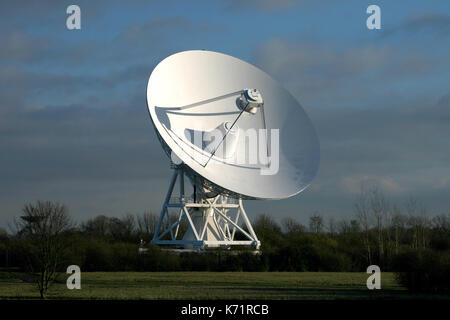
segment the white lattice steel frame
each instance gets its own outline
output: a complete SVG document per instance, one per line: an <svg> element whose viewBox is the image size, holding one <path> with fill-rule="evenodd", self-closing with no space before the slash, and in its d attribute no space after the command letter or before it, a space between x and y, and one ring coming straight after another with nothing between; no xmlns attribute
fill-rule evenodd
<svg viewBox="0 0 450 320"><path fill-rule="evenodd" d="M156 228L152 243L162 245L170 245L196 248L203 249L215 247L246 246L259 249L260 243L247 216L243 206L242 199L231 198L224 194L218 194L214 197L210 198L205 197L202 188L197 188L197 196L195 200L185 197L184 178L184 170L183 166L176 166L170 182L169 188L166 196ZM180 238L179 231L179 226L182 221L186 221L188 226L188 232L192 233L192 239ZM170 208L178 209L177 217L172 222L168 210ZM179 197L173 197L174 190L177 180L179 185ZM247 238L247 240L235 240L236 232L239 232ZM213 239L208 238L208 228L212 228L215 233ZM240 225L241 218L247 230L244 230Z"/></svg>

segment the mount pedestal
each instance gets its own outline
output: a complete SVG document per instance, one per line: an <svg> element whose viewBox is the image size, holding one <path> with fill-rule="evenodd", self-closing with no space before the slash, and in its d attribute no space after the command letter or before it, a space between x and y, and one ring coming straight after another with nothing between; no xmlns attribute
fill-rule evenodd
<svg viewBox="0 0 450 320"><path fill-rule="evenodd" d="M166 196L152 242L153 244L178 246L188 249L203 249L221 247L227 248L238 245L259 249L260 243L254 231L243 207L242 199L236 199L220 194L211 197L211 192L207 192L203 187L194 185L194 197L185 197L184 182L184 172L182 166L176 166L174 174L172 176L168 192ZM179 197L173 196L175 185L178 179L179 187ZM180 226L183 222L187 224L187 231L180 235ZM236 232L241 234L247 239L243 240L235 240ZM247 230L244 230L240 225L241 218ZM169 214L169 209L174 209L176 214Z"/></svg>

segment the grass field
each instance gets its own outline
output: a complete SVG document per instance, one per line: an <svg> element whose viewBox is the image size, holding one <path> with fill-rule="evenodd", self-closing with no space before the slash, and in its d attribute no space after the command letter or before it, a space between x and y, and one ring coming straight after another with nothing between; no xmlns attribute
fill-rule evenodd
<svg viewBox="0 0 450 320"><path fill-rule="evenodd" d="M67 274L60 275L60 280L49 289L48 299L395 299L438 298L449 299L449 296L413 295L397 284L392 273L382 273L382 281L381 290L368 290L366 286L367 274L363 273L301 272L262 272L256 273L246 272L81 272L81 290L68 290L65 283ZM33 283L29 283L23 274L0 272L0 299L34 299L39 297L36 287Z"/></svg>

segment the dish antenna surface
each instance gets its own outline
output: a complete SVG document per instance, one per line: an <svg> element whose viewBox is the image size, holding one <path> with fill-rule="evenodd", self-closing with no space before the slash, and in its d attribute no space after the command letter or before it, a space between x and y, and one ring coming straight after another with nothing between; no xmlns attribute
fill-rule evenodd
<svg viewBox="0 0 450 320"><path fill-rule="evenodd" d="M303 191L311 182L317 173L319 164L319 144L316 132L306 113L292 95L264 72L252 65L228 55L202 50L194 50L177 53L166 58L155 67L148 81L147 102L149 112L158 137L171 162L171 167L175 169L152 242L157 244L180 245L186 248L204 248L237 245L251 246L258 249L260 244L243 207L242 199L281 199L291 197ZM192 196L185 189L185 176L189 178ZM180 229L181 223L187 223L187 230L181 235ZM173 196L177 179L179 186L179 196ZM175 209L175 214L169 214L169 209ZM236 233L242 234L239 241Z"/></svg>

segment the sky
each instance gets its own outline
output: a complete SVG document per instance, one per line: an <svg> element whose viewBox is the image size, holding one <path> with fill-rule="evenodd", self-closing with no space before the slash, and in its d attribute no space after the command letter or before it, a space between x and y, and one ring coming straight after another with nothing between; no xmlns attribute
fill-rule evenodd
<svg viewBox="0 0 450 320"><path fill-rule="evenodd" d="M325 217L348 218L354 214L354 203L362 186L378 186L390 202L402 207L409 197L415 197L432 215L450 212L450 6L448 1L351 1L312 0L140 1L0 1L0 227L6 228L19 215L24 204L38 200L51 200L66 204L76 221L83 221L101 214L120 217L127 213L160 212L171 174L169 162L157 139L146 108L146 87L150 74L159 61L176 52L194 49L204 49L229 54L255 65L268 73L297 98L315 125L320 140L321 160L318 175L309 188L295 197L276 201L244 201L250 219L263 212L279 219L290 216L304 223L316 210ZM75 3L81 8L81 30L68 30L66 7ZM368 30L366 8L373 3L381 8L381 30Z"/></svg>

